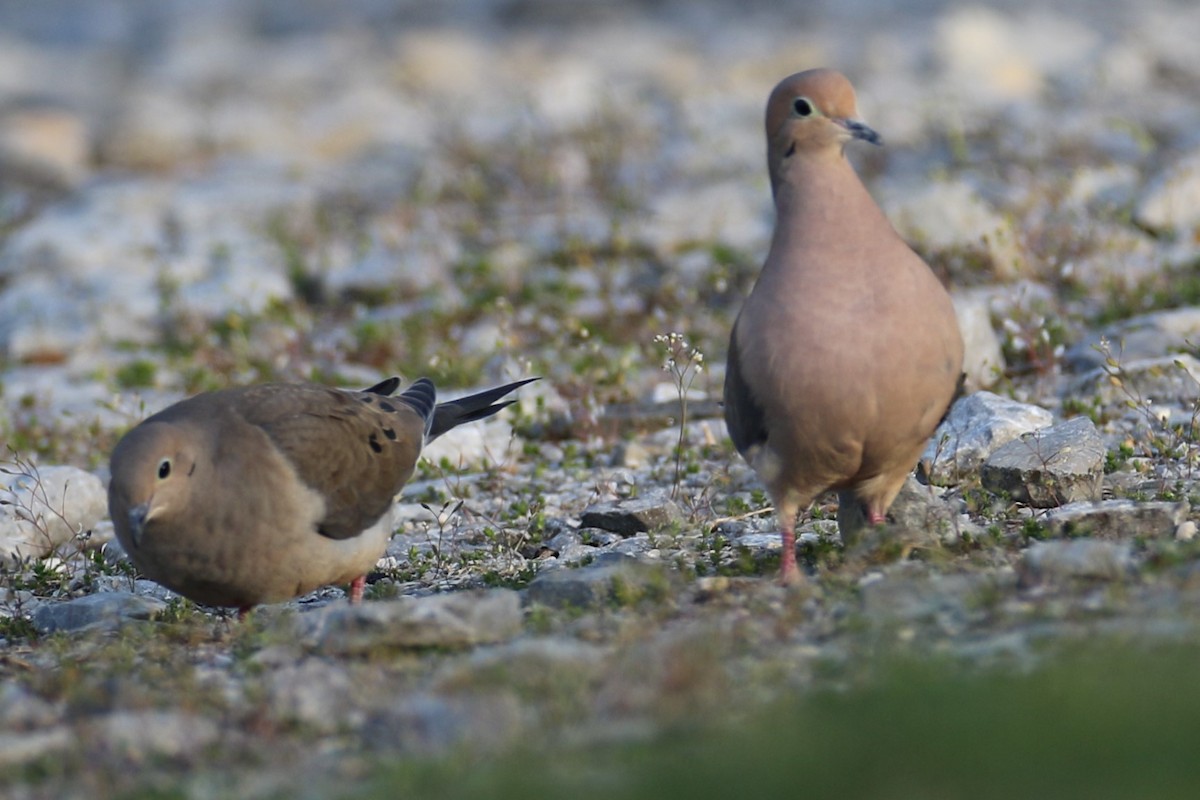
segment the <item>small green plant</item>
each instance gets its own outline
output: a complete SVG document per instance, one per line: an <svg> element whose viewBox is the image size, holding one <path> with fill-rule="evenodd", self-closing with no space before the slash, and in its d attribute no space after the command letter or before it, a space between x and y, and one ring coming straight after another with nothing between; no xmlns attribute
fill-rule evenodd
<svg viewBox="0 0 1200 800"><path fill-rule="evenodd" d="M157 363L144 359L137 359L118 368L114 376L119 386L124 389L146 388L154 385L157 372Z"/></svg>
<svg viewBox="0 0 1200 800"><path fill-rule="evenodd" d="M437 541L433 548L437 564L437 574L444 574L446 562L444 548L444 541L448 523L463 507L464 501L460 499L456 502L452 501L445 502L436 512L429 504L421 503L422 507L432 515L438 530Z"/></svg>
<svg viewBox="0 0 1200 800"><path fill-rule="evenodd" d="M1029 539L1041 541L1050 538L1049 530L1037 518L1029 517L1022 526L1022 534Z"/></svg>
<svg viewBox="0 0 1200 800"><path fill-rule="evenodd" d="M675 469L671 495L672 499L677 498L680 489L683 472L683 456L687 431L688 413L688 395L698 375L703 372L704 355L699 350L689 344L682 334L674 332L654 336L654 342L664 348L665 358L661 369L671 374L675 385L680 407L679 434L677 445L675 449Z"/></svg>

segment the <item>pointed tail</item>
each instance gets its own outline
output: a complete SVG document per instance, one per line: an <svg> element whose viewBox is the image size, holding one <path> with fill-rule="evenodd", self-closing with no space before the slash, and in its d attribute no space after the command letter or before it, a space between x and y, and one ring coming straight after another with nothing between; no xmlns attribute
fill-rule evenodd
<svg viewBox="0 0 1200 800"><path fill-rule="evenodd" d="M482 419L491 416L516 401L512 400L501 402L495 402L520 387L541 378L535 377L510 383L465 397L437 404L433 411L432 422L426 437L427 441L431 440L462 424ZM405 395L420 383L428 383L427 379L422 379L406 390ZM429 389L432 393L432 383Z"/></svg>

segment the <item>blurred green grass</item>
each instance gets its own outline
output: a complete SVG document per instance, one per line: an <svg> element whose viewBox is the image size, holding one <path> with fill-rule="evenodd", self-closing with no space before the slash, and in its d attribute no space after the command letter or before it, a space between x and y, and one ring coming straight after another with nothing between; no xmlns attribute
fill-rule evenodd
<svg viewBox="0 0 1200 800"><path fill-rule="evenodd" d="M644 743L568 748L530 748L489 761L450 759L436 763L401 762L386 767L358 797L521 798L605 798L705 798L816 797L909 799L952 798L1200 798L1200 766L1196 752L1200 721L1200 646L1190 644L1150 645L1108 641L1076 648L1033 670L965 668L942 660L889 659L874 666L874 676L849 689L812 691L732 722L709 720Z"/></svg>

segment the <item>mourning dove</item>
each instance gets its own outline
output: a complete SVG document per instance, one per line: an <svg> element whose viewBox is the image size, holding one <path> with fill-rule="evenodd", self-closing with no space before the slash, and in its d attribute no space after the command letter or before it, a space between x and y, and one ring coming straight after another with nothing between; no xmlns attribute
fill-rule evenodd
<svg viewBox="0 0 1200 800"><path fill-rule="evenodd" d="M950 297L929 268L899 237L845 158L844 146L853 139L881 145L881 137L858 118L854 89L846 78L833 70L816 69L789 76L774 88L766 109L768 165L776 209L775 229L765 264L732 329L724 391L725 417L733 443L764 482L776 507L782 536L781 581L799 581L794 548L794 518L827 489L839 491L838 526L847 546L867 525L880 523L956 393L964 347Z"/></svg>
<svg viewBox="0 0 1200 800"><path fill-rule="evenodd" d="M350 602L361 601L365 575L383 554L392 532L388 524L377 525L411 475L424 444L460 424L488 417L513 402L495 402L532 379L516 382L435 406L435 385L424 377L393 398L399 380L393 377L363 391L345 391L319 385L275 383L205 393L177 403L143 421L122 438L112 454L108 506L119 541L137 568L151 579L200 603L248 610L253 605L283 601L328 584L351 583Z"/></svg>

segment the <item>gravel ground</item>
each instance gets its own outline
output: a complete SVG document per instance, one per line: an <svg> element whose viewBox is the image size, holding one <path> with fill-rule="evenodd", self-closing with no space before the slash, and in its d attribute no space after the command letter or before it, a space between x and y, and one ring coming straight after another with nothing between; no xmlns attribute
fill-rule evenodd
<svg viewBox="0 0 1200 800"><path fill-rule="evenodd" d="M127 0L0 3L0 433L7 505L0 505L0 793L15 797L321 797L356 791L441 796L466 765L532 748L550 762L719 720L741 720L787 699L879 682L896 657L988 674L1052 668L1083 641L1126 656L1195 640L1200 599L1196 542L1200 296L1200 7L1184 2L956 3L827 2L781 12L770 3L370 2L139 3ZM968 343L969 388L881 533L850 552L840 549L828 498L800 530L807 583L789 591L772 582L779 547L766 495L727 441L718 405L728 329L764 255L772 224L761 129L762 105L779 77L819 64L847 72L886 148L850 154L875 197L952 290ZM365 387L383 375L432 376L446 394L539 374L508 412L438 441L397 503L397 533L358 608L337 587L233 621L139 580L113 540L103 501L108 455L120 434L145 415L195 391L278 378ZM405 769L442 764L424 783Z"/></svg>

